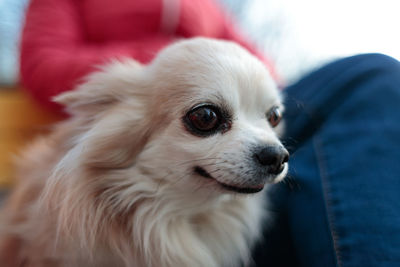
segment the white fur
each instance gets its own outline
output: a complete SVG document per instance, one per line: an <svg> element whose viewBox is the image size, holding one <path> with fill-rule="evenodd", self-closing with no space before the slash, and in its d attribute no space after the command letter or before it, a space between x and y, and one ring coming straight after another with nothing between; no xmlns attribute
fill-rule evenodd
<svg viewBox="0 0 400 267"><path fill-rule="evenodd" d="M260 144L280 144L276 133L266 121L265 112L274 105L281 106L279 93L263 64L239 46L229 42L199 38L180 42L167 48L147 67L130 60L112 63L89 77L88 81L75 90L59 96L56 100L66 105L73 117L55 128L54 134L38 142L23 154L19 163L19 183L4 212L8 217L2 221L3 233L0 240L0 256L10 262L10 267L19 266L24 259L31 266L71 266L194 267L198 266L217 267L234 267L250 261L250 248L260 236L261 223L265 213L263 193L247 195L233 193L223 188L216 181L235 186L254 186L256 182L249 158L250 147ZM233 115L231 129L225 133L218 133L208 137L195 136L184 127L182 118L191 107L204 102L225 106ZM193 167L200 165L215 178L208 179L193 173ZM17 244L12 261L5 253L13 243ZM285 163L285 169L274 181L280 181L285 175L288 167Z"/></svg>

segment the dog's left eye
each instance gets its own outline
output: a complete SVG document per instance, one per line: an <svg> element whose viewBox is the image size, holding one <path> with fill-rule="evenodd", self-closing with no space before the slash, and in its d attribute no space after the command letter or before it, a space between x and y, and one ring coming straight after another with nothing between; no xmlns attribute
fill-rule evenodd
<svg viewBox="0 0 400 267"><path fill-rule="evenodd" d="M275 106L269 110L266 115L268 121L272 127L276 127L278 125L282 118L282 114L279 108L280 107Z"/></svg>

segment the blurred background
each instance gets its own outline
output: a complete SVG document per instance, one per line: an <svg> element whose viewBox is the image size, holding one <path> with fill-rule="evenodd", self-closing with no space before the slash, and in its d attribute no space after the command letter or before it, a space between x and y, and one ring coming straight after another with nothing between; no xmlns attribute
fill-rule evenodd
<svg viewBox="0 0 400 267"><path fill-rule="evenodd" d="M230 10L239 25L247 35L257 43L260 48L268 54L275 63L278 72L286 83L293 82L306 73L333 59L359 53L379 52L400 59L400 36L399 32L400 20L400 0L338 0L332 1L320 0L218 0ZM38 125L45 125L58 119L58 118L44 111L18 90L18 47L21 29L28 0L0 0L0 158L0 184L7 184L9 180L11 165L10 155L15 152L22 143L41 129Z"/></svg>
<svg viewBox="0 0 400 267"><path fill-rule="evenodd" d="M400 58L400 36L399 32L400 22L400 1L396 0L301 0L218 0L231 11L240 27L275 61L278 71L287 82L292 82L308 71L332 59L359 53L378 52L387 54L398 59ZM0 84L4 86L16 84L18 78L18 47L19 35L25 10L28 0L0 0Z"/></svg>
<svg viewBox="0 0 400 267"><path fill-rule="evenodd" d="M28 1L26 0L0 0L0 85L4 86L7 85L12 85L18 81L18 47L20 32L24 15L24 11Z"/></svg>
<svg viewBox="0 0 400 267"><path fill-rule="evenodd" d="M279 73L284 77L287 82L293 82L306 72L336 58L362 53L380 52L400 59L400 36L399 32L400 22L400 1L396 0L291 0L224 0L223 2L232 10L241 25L250 36L257 41L260 47L270 55L275 62Z"/></svg>

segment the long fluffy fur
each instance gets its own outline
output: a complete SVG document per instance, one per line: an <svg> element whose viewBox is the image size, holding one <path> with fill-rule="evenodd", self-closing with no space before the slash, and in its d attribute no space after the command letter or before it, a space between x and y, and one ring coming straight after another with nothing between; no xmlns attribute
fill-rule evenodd
<svg viewBox="0 0 400 267"><path fill-rule="evenodd" d="M220 167L212 170L224 182L231 180L220 169L235 167L243 154L248 140L254 143L257 138L278 143L276 133L266 126L267 131L245 134L246 122L239 124L225 138L229 141L223 142L216 136L204 141L185 132L181 119L184 102L186 108L195 103L193 95L209 98L210 93L202 90L207 87L228 91L214 97L229 96L227 102L238 102L229 91L237 87L262 87L243 97L243 107L250 107L260 101L279 102L279 95L262 64L236 45L226 42L203 39L196 39L177 43L163 51L148 67L131 60L113 63L90 76L86 82L74 91L59 96L55 99L66 106L72 117L56 126L50 136L39 139L25 150L18 161L17 185L2 212L0 243L0 262L8 267L132 266L183 266L238 266L249 261L250 248L260 235L261 221L264 215L263 195L259 193L251 196L233 194L218 188L216 184L201 177L193 177L191 162L199 162ZM232 109L242 108L233 104ZM218 161L225 157L225 162Z"/></svg>

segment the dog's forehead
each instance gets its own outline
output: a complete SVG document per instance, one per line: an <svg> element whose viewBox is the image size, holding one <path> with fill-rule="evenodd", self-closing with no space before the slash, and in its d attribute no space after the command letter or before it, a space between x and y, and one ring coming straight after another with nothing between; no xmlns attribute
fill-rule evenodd
<svg viewBox="0 0 400 267"><path fill-rule="evenodd" d="M227 105L232 106L232 108L250 111L276 104L280 102L279 94L275 84L266 68L254 61L244 62L242 58L234 58L222 59L218 65L208 66L208 70L202 75L201 75L192 91L193 95L197 95L198 99L209 99L210 101L218 103L222 102Z"/></svg>
<svg viewBox="0 0 400 267"><path fill-rule="evenodd" d="M158 94L163 101L167 98L174 100L167 103L177 102L191 106L203 102L210 102L231 107L231 109L249 111L264 109L271 105L279 102L279 94L273 81L266 67L257 59L244 49L233 43L198 39L190 41L186 41L167 49L153 62L152 66L158 81Z"/></svg>

